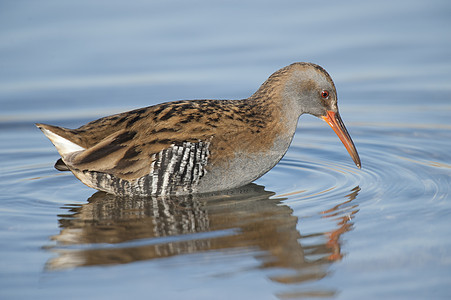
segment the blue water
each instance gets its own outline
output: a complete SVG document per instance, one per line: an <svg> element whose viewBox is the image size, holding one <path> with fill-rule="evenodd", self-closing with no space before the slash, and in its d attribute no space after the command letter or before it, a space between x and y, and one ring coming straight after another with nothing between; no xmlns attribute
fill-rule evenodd
<svg viewBox="0 0 451 300"><path fill-rule="evenodd" d="M296 298L369 299L447 299L451 297L451 71L451 5L446 1L311 2L307 1L172 1L102 1L42 1L36 2L7 1L0 4L0 299L106 298L203 299L288 299ZM254 184L229 194L210 198L190 197L167 202L154 199L127 201L97 192L81 184L74 176L52 169L58 153L33 123L40 122L75 128L101 116L171 100L186 99L240 99L251 95L272 72L295 61L308 61L320 64L331 74L338 89L340 112L362 159L362 170L356 168L343 146L328 125L312 116L302 116L292 146L279 164Z"/></svg>

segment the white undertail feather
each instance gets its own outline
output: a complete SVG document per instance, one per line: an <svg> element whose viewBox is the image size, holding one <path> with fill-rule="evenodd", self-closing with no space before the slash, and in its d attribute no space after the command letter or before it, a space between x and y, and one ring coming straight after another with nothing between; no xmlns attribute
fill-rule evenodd
<svg viewBox="0 0 451 300"><path fill-rule="evenodd" d="M50 140L54 145L62 157L64 157L71 153L84 150L86 149L58 135L47 129L40 127L42 131Z"/></svg>

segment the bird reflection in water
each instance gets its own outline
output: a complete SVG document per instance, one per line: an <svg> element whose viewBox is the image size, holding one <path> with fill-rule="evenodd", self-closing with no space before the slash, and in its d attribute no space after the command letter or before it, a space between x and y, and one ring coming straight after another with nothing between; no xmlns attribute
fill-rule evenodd
<svg viewBox="0 0 451 300"><path fill-rule="evenodd" d="M327 267L333 262L342 258L340 247L340 235L352 229L352 218L358 210L356 205L352 203L359 191L359 187L354 188L348 196L346 201L323 212L321 217L336 220L336 228L330 232L302 235L297 228L299 218L293 215L293 210L282 202L285 198L271 198L276 193L265 191L263 186L250 184L241 188L222 193L166 198L122 198L101 192L97 192L90 197L87 204L66 206L70 213L63 215L59 215L60 233L52 238L57 243L49 249L58 255L47 262L47 269L54 270L86 266L120 264L215 250L220 251L248 249L261 262L259 268L274 270L270 280L282 283L297 283L320 279L327 275ZM303 240L320 237L322 242L312 245L303 245Z"/></svg>

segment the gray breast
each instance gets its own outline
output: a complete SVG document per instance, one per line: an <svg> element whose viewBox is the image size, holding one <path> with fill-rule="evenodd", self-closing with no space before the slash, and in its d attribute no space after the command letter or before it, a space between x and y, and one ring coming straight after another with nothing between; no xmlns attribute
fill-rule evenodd
<svg viewBox="0 0 451 300"><path fill-rule="evenodd" d="M198 186L194 187L194 191L203 193L208 192L231 189L248 184L262 176L274 167L286 153L293 137L292 133L275 139L273 146L269 149L259 152L250 153L245 151L239 151L235 153L233 157L216 166L206 174L200 181Z"/></svg>

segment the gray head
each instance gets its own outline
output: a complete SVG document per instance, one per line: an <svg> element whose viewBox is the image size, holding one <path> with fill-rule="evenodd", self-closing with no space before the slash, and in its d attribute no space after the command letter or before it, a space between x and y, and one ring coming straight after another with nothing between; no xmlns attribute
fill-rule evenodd
<svg viewBox="0 0 451 300"><path fill-rule="evenodd" d="M268 90L273 91L273 97L281 101L281 108L288 119L294 119L305 113L310 114L322 119L328 123L343 143L357 166L361 166L360 159L356 150L353 142L338 112L337 99L337 93L333 82L329 74L321 67L315 64L302 62L300 63L294 63L274 73L265 83L262 88Z"/></svg>
<svg viewBox="0 0 451 300"><path fill-rule="evenodd" d="M321 118L327 116L327 111L332 111L338 114L337 99L337 95L335 86L329 74L321 67L315 64L309 63L294 63L280 70L284 73L285 83L281 92L282 96L284 102L288 102L292 110L293 108L300 114L307 113Z"/></svg>

